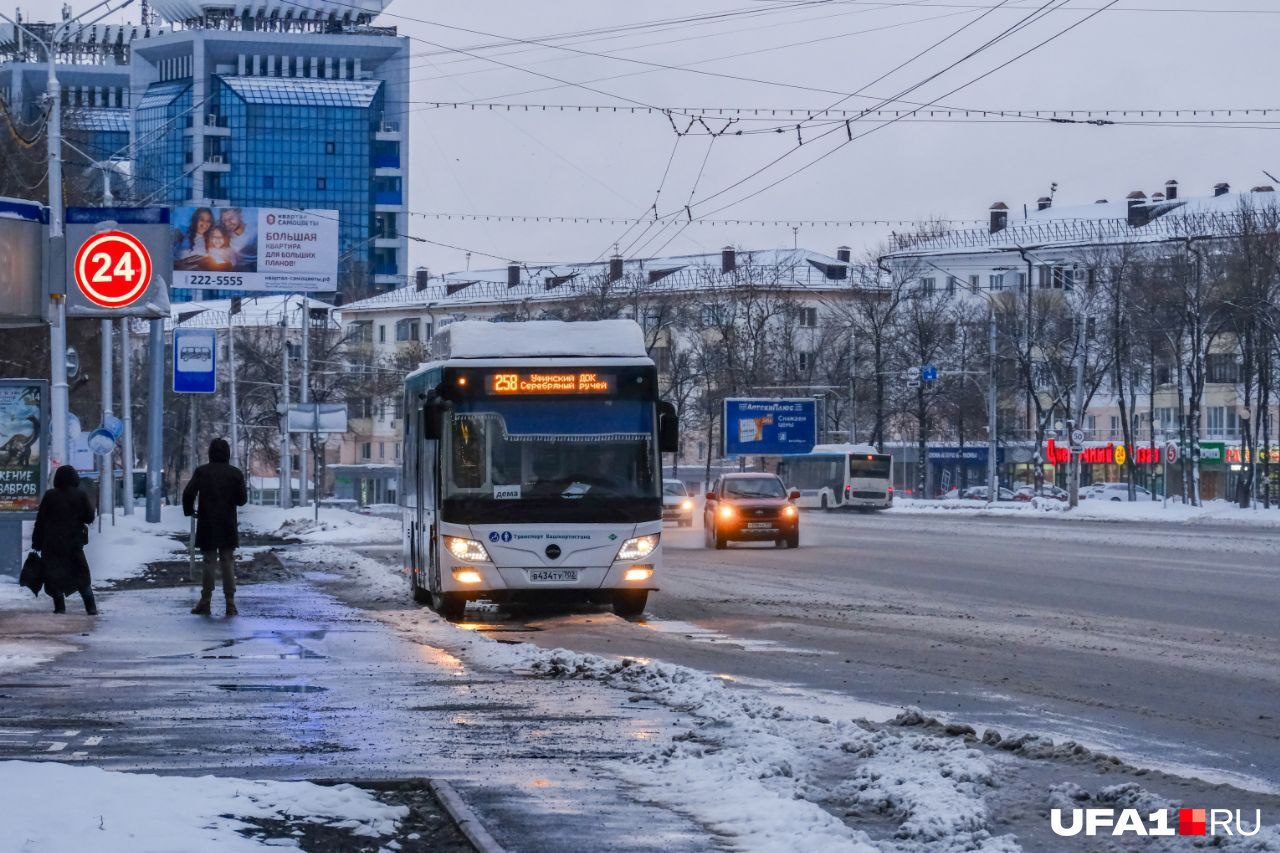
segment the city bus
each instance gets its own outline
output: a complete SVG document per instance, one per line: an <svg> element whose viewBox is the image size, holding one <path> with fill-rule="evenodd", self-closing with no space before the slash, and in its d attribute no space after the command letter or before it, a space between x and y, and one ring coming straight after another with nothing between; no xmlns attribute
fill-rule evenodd
<svg viewBox="0 0 1280 853"><path fill-rule="evenodd" d="M431 359L405 378L401 496L404 556L413 596L450 620L460 619L469 600L486 599L500 604L527 598L584 599L610 604L620 617L640 616L661 575L663 502L660 453L677 450L678 426L674 407L659 399L657 369L647 354L640 326L628 319L585 322L533 321L520 323L456 322L444 328L433 341Z"/></svg>
<svg viewBox="0 0 1280 853"><path fill-rule="evenodd" d="M801 496L795 503L802 507L828 509L843 507L862 509L884 509L892 505L893 491L891 482L892 457L870 445L834 444L815 446L810 454L784 458L779 464L778 473L788 488L799 491Z"/></svg>

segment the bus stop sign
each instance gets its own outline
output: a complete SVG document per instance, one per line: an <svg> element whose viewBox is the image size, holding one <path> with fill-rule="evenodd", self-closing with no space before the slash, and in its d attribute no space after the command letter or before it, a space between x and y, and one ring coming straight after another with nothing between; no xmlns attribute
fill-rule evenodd
<svg viewBox="0 0 1280 853"><path fill-rule="evenodd" d="M209 328L179 329L174 330L173 341L173 392L178 393L200 393L211 394L216 392L216 353L217 345L216 330Z"/></svg>

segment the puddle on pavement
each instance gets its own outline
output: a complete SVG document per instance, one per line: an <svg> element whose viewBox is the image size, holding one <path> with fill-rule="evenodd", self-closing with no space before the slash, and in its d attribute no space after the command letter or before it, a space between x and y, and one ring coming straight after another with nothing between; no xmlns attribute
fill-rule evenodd
<svg viewBox="0 0 1280 853"><path fill-rule="evenodd" d="M317 693L326 692L328 688L311 685L292 685L234 684L215 684L216 689L232 692L279 693L299 694L304 693Z"/></svg>
<svg viewBox="0 0 1280 853"><path fill-rule="evenodd" d="M543 628L529 625L494 622L459 622L454 625L459 629L485 633L501 633L505 632L518 633L541 632Z"/></svg>
<svg viewBox="0 0 1280 853"><path fill-rule="evenodd" d="M159 656L163 659L250 660L286 660L323 659L327 657L304 646L298 640L322 640L328 632L324 630L305 631L260 631L246 637L228 639L194 653Z"/></svg>

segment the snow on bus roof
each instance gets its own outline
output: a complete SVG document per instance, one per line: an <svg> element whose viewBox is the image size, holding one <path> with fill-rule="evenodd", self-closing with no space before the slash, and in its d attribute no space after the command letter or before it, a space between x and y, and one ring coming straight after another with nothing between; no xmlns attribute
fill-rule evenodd
<svg viewBox="0 0 1280 853"><path fill-rule="evenodd" d="M865 454L880 454L880 451L872 445L868 444L846 444L825 444L815 445L812 452L816 454L821 453L842 453Z"/></svg>
<svg viewBox="0 0 1280 853"><path fill-rule="evenodd" d="M612 319L606 320L573 322L540 320L511 323L496 323L481 321L457 321L442 329L433 345L439 344L440 356L447 358L537 357L647 357L647 352L641 327L632 320Z"/></svg>

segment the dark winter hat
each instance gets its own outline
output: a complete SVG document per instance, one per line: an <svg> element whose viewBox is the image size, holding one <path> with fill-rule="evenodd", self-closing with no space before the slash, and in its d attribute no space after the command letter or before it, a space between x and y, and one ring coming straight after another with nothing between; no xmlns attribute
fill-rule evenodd
<svg viewBox="0 0 1280 853"><path fill-rule="evenodd" d="M77 471L73 465L63 465L56 469L52 485L56 488L75 488L79 486L80 478Z"/></svg>
<svg viewBox="0 0 1280 853"><path fill-rule="evenodd" d="M230 459L230 450L228 442L224 439L220 438L216 438L211 441L208 451L208 457L210 462L215 463L228 463Z"/></svg>

